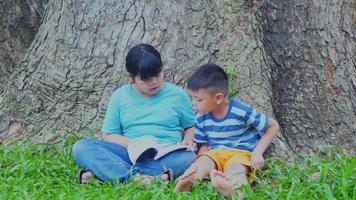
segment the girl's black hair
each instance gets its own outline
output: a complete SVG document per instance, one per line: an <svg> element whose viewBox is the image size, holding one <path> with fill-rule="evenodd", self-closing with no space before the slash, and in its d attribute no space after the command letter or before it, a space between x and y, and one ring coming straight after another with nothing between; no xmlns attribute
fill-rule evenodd
<svg viewBox="0 0 356 200"><path fill-rule="evenodd" d="M188 89L191 90L196 91L200 89L205 89L213 93L220 91L227 95L228 87L228 77L225 71L219 66L215 64L205 64L198 68L188 80L187 85Z"/></svg>
<svg viewBox="0 0 356 200"><path fill-rule="evenodd" d="M151 77L156 76L162 71L162 62L160 53L152 46L148 44L141 43L131 48L126 58L126 69L133 78L137 76L138 75L140 75L142 81L143 80L147 80Z"/></svg>

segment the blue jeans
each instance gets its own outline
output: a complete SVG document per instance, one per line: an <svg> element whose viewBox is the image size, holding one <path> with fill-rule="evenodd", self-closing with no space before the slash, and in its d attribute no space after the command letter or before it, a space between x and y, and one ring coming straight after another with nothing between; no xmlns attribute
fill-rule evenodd
<svg viewBox="0 0 356 200"><path fill-rule="evenodd" d="M142 162L138 162L134 166L128 156L127 149L117 144L105 141L92 139L81 139L74 144L73 151L74 158L79 166L90 171L103 181L108 182L113 184L119 182L123 183L129 181L130 177L137 173L141 173L145 175L155 176L159 175L168 169L172 169L174 177L181 175L190 165L194 160L196 156L194 152L179 150L168 154L160 159L156 160L149 158Z"/></svg>

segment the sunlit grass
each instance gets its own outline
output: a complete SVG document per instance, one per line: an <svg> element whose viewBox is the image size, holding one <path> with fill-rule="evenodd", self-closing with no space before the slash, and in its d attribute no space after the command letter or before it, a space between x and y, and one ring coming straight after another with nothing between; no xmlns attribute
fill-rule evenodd
<svg viewBox="0 0 356 200"><path fill-rule="evenodd" d="M56 145L23 143L18 142L0 147L0 199L223 199L212 188L209 182L204 182L196 186L192 192L178 194L173 192L175 183L167 185L157 183L143 187L134 182L124 185L117 185L101 184L96 180L90 185L79 185L75 184L76 174L79 169L76 165L71 154L71 148L76 138L65 138L62 143ZM320 156L308 156L290 163L280 159L268 159L264 170L258 173L258 179L252 187L243 187L247 199L314 199L351 199L356 200L356 157L350 157L341 152L334 150Z"/></svg>

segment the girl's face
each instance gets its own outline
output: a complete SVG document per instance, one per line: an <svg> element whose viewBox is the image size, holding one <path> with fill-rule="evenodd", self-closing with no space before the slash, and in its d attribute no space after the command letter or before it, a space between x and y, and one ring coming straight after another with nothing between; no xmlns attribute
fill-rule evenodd
<svg viewBox="0 0 356 200"><path fill-rule="evenodd" d="M153 96L159 92L162 86L164 76L163 72L161 72L156 76L150 77L149 79L145 80L141 80L141 79L140 75L138 75L132 79L131 77L131 79L134 87L139 94L146 98L148 98Z"/></svg>
<svg viewBox="0 0 356 200"><path fill-rule="evenodd" d="M196 111L198 113L202 115L202 114L206 114L215 110L217 106L220 102L221 101L219 97L218 99L217 96L209 93L209 92L204 89L200 89L196 91L189 91L190 94L193 107Z"/></svg>

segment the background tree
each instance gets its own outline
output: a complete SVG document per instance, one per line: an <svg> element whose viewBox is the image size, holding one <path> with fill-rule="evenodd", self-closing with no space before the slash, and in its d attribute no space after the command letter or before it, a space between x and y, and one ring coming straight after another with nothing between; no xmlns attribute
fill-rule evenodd
<svg viewBox="0 0 356 200"><path fill-rule="evenodd" d="M41 0L30 0L26 1L12 0L5 0L0 2L0 92L7 81L10 75L14 70L15 66L19 64L19 62L24 56L26 49L28 48L37 32L40 22L41 17L43 14L44 6L44 2Z"/></svg>
<svg viewBox="0 0 356 200"><path fill-rule="evenodd" d="M41 25L22 62L16 67L0 96L0 124L3 141L15 138L50 141L55 141L72 131L86 135L99 132L110 95L116 88L127 82L124 61L127 51L134 45L141 42L151 43L163 53L164 71L168 80L184 87L187 77L199 66L208 62L216 63L228 70L230 74L238 74L233 80L237 97L276 118L281 125L281 133L271 149L271 153L283 156L298 150L314 151L317 147L330 144L342 146L353 154L355 150L354 138L356 129L355 100L356 71L355 67L356 3L352 0L332 1L310 0L246 0L212 1L195 0L181 1L130 1L108 0L99 1L89 0L49 0L46 4L46 8ZM10 119L22 120L27 124L23 134L6 134Z"/></svg>
<svg viewBox="0 0 356 200"><path fill-rule="evenodd" d="M262 29L262 39L265 49L267 63L271 70L271 80L273 95L273 111L283 128L282 133L290 149L314 151L316 148L328 145L339 145L349 150L353 155L355 153L356 119L356 6L355 0L335 1L291 1L278 0L263 2L260 7L259 21Z"/></svg>

